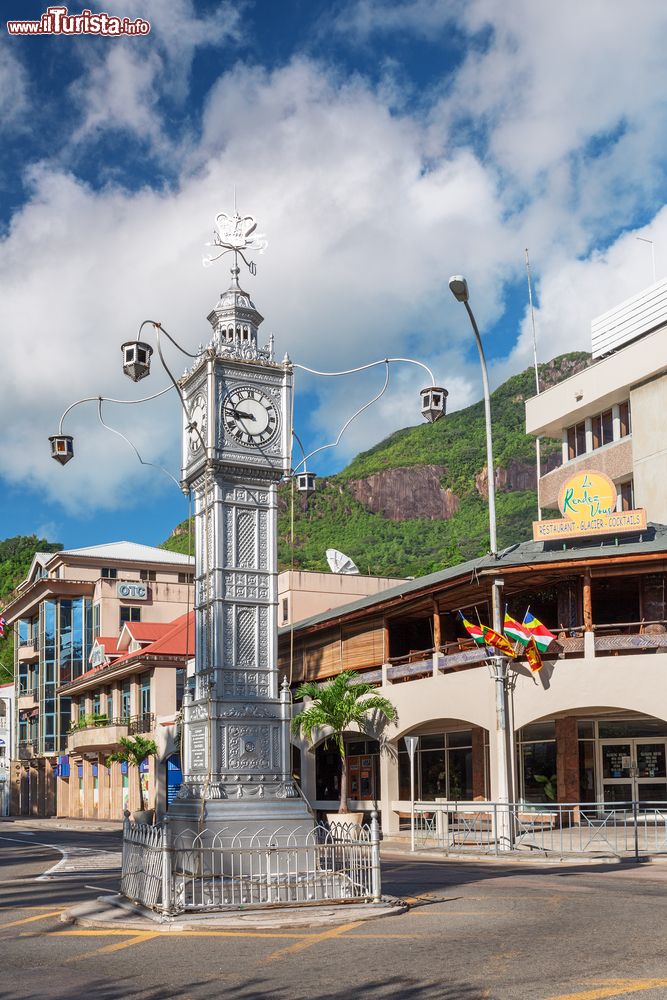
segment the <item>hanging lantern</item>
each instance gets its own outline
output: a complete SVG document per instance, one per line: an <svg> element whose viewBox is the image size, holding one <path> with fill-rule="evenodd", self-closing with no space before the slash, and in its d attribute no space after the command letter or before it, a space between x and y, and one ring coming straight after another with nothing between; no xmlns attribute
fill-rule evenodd
<svg viewBox="0 0 667 1000"><path fill-rule="evenodd" d="M430 386L420 391L421 401L421 411L422 415L427 421L432 423L436 421L446 413L446 400L448 395L448 391L442 387Z"/></svg>
<svg viewBox="0 0 667 1000"><path fill-rule="evenodd" d="M297 474L297 490L306 494L312 494L315 490L316 473L306 471L305 472Z"/></svg>
<svg viewBox="0 0 667 1000"><path fill-rule="evenodd" d="M51 444L51 457L63 465L67 464L74 456L73 449L73 437L68 435L55 435L48 438Z"/></svg>
<svg viewBox="0 0 667 1000"><path fill-rule="evenodd" d="M121 348L123 356L123 370L125 374L136 383L150 374L150 361L153 350L148 343L140 341L131 341L123 344Z"/></svg>

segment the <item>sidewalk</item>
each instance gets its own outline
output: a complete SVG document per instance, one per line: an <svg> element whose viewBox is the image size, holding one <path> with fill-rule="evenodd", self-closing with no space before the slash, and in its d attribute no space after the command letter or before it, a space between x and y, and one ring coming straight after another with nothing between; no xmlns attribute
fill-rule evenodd
<svg viewBox="0 0 667 1000"><path fill-rule="evenodd" d="M4 816L0 818L0 824L6 823L20 827L27 827L48 830L70 830L84 832L122 832L123 826L123 820L91 820L61 817Z"/></svg>

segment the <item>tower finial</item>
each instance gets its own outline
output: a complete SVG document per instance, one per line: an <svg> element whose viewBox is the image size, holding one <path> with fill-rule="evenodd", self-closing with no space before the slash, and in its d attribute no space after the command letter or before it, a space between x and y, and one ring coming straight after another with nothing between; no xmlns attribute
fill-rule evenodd
<svg viewBox="0 0 667 1000"><path fill-rule="evenodd" d="M218 254L210 254L203 258L203 266L208 266L229 252L234 252L234 266L231 274L238 273L238 257L243 261L252 275L256 274L256 266L254 262L247 259L246 254L253 251L263 254L268 245L268 241L263 234L256 233L257 223L254 217L250 215L241 216L236 207L236 187L234 187L234 214L230 216L223 212L216 215L214 220L215 230L213 237L213 242L205 245L221 249Z"/></svg>

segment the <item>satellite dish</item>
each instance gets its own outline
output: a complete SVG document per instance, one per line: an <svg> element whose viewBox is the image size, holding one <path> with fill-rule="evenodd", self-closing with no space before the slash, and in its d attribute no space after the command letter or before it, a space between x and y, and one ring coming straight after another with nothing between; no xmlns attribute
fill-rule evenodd
<svg viewBox="0 0 667 1000"><path fill-rule="evenodd" d="M343 553L336 549L326 549L326 556L331 572L337 574L358 575L359 571L352 559Z"/></svg>

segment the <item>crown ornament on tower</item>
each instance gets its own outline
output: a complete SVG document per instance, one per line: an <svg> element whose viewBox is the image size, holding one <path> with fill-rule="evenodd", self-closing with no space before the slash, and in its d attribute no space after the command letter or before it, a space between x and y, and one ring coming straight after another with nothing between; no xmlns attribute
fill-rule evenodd
<svg viewBox="0 0 667 1000"><path fill-rule="evenodd" d="M249 252L256 252L263 254L269 243L264 234L256 233L257 222L253 216L249 215L241 216L235 208L233 216L223 212L218 213L214 220L215 229L212 242L205 245L221 251L217 253L212 253L203 258L203 266L209 266L230 251L235 254L235 265L239 255L252 275L256 274L256 266L254 261L249 261L245 255Z"/></svg>

